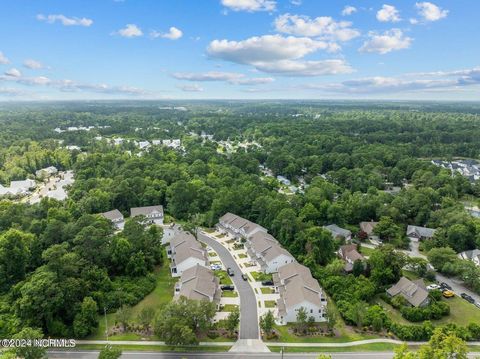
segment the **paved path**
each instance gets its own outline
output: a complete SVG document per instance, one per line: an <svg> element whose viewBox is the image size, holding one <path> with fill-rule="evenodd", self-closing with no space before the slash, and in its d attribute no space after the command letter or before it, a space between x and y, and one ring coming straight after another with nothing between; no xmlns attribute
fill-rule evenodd
<svg viewBox="0 0 480 359"><path fill-rule="evenodd" d="M233 281L240 298L240 332L239 339L259 339L260 337L258 322L256 297L254 292L248 281L244 281L241 277L241 270L229 251L217 241L199 231L198 235L198 239L206 244L215 250L226 268L231 267L235 274L232 278Z"/></svg>

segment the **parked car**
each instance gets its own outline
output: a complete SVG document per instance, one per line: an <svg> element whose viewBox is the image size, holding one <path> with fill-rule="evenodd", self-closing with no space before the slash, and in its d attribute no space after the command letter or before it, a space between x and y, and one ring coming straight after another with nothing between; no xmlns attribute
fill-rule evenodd
<svg viewBox="0 0 480 359"><path fill-rule="evenodd" d="M271 280L265 280L267 281L263 281L260 283L264 286L270 286L274 285L273 281Z"/></svg>
<svg viewBox="0 0 480 359"><path fill-rule="evenodd" d="M473 304L475 303L475 300L469 295L465 293L461 293L460 296L467 301Z"/></svg>
<svg viewBox="0 0 480 359"><path fill-rule="evenodd" d="M451 298L455 296L455 293L453 291L449 290L444 290L446 291L443 291L442 295L446 298Z"/></svg>
<svg viewBox="0 0 480 359"><path fill-rule="evenodd" d="M474 305L478 308L480 309L480 302L475 302Z"/></svg>
<svg viewBox="0 0 480 359"><path fill-rule="evenodd" d="M427 289L427 290L431 291L432 290L437 290L441 289L440 285L436 284L431 284L426 287Z"/></svg>
<svg viewBox="0 0 480 359"><path fill-rule="evenodd" d="M234 290L234 286L232 285L222 285L220 288L225 291L232 291Z"/></svg>
<svg viewBox="0 0 480 359"><path fill-rule="evenodd" d="M241 276L244 281L248 281L248 278L246 274L242 274Z"/></svg>
<svg viewBox="0 0 480 359"><path fill-rule="evenodd" d="M440 283L440 286L442 290L452 290L452 287L446 283L445 282L441 282L443 283Z"/></svg>
<svg viewBox="0 0 480 359"><path fill-rule="evenodd" d="M227 271L228 275L230 276L234 276L234 271L229 267L228 266Z"/></svg>
<svg viewBox="0 0 480 359"><path fill-rule="evenodd" d="M209 266L211 267L210 268L213 270L221 270L221 265L217 264L213 264Z"/></svg>

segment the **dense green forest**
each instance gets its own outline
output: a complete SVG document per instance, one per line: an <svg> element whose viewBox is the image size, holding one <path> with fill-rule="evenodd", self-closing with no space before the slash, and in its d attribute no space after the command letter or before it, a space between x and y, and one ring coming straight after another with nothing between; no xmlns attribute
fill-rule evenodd
<svg viewBox="0 0 480 359"><path fill-rule="evenodd" d="M162 262L161 231L153 227L146 228L137 220L128 220L123 232L115 233L111 224L95 214L117 208L127 216L131 207L162 204L174 220L212 227L224 212L236 213L264 226L300 261L309 266L336 304L346 322L353 325L373 325L380 330L387 327L402 339L427 339L433 331L428 322L410 329L392 322L370 299L398 280L402 269L411 260L395 253L393 248L408 248L405 230L408 224L437 228L434 240L421 246L439 262L446 257L452 265L438 270L459 276L475 291L480 292L480 273L478 268L456 262L456 253L480 247L480 220L471 216L464 208L465 201L479 205L480 184L432 164L431 159L480 158L480 107L475 104L411 104L292 102L277 103L207 102L181 103L187 110L164 110L162 104L150 102L92 103L5 106L0 109L0 184L33 176L35 170L48 166L75 170L75 181L69 190L69 198L63 202L45 199L34 205L7 200L0 201L0 337L9 337L25 327L39 328L47 335L85 337L97 326L97 314L107 308L111 312L124 305L134 305L155 286L152 271ZM333 239L321 226L335 223L357 233L359 221L380 221L389 230L380 234L386 245L372 255L366 268L354 274L343 274L334 252L342 242ZM182 149L153 146L141 152L132 141L116 146L108 141L114 137L133 140L182 139ZM297 185L305 182L304 191L284 193L275 175L283 175ZM70 126L97 126L89 131L54 132L55 127L64 129ZM234 145L256 143L228 151L219 150L220 144L227 140ZM432 313L408 314L426 319L436 319ZM272 171L273 176L265 176L258 165L263 165ZM386 190L393 186L402 188L396 194ZM213 135L213 140L202 139L201 133ZM67 145L81 148L68 150Z"/></svg>

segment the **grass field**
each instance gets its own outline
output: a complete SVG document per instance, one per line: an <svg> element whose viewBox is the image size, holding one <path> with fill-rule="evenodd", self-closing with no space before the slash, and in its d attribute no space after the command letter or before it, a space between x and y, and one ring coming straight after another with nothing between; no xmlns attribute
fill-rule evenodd
<svg viewBox="0 0 480 359"><path fill-rule="evenodd" d="M274 308L276 306L276 302L273 300L266 300L268 301L264 301L264 307L267 308Z"/></svg>
<svg viewBox="0 0 480 359"><path fill-rule="evenodd" d="M271 274L267 274L259 272L253 271L254 272L250 272L255 281L263 281L272 280L272 276Z"/></svg>
<svg viewBox="0 0 480 359"><path fill-rule="evenodd" d="M227 304L223 305L223 306L221 310L223 312L231 312L235 310L236 308L237 310L239 306L234 304Z"/></svg>
<svg viewBox="0 0 480 359"><path fill-rule="evenodd" d="M371 254L376 250L374 249L361 246L360 247L360 253L364 255L365 256L371 256Z"/></svg>
<svg viewBox="0 0 480 359"><path fill-rule="evenodd" d="M170 346L155 345L153 346L132 345L115 345L116 348L119 348L123 351L145 351L149 352L153 351L160 352L197 352L201 351L210 352L227 352L231 347L226 345L224 346ZM87 344L79 344L81 345L76 345L76 349L91 350L98 350L102 349L105 345Z"/></svg>
<svg viewBox="0 0 480 359"><path fill-rule="evenodd" d="M275 293L275 290L269 287L262 287L260 288L263 295L264 294L271 294Z"/></svg>
<svg viewBox="0 0 480 359"><path fill-rule="evenodd" d="M170 276L169 261L165 260L163 266L155 271L157 282L155 289L136 305L132 307L132 314L131 321L134 322L138 314L143 308L150 307L155 309L156 311L160 309L162 305L167 304L172 299L176 280ZM105 339L105 319L103 315L98 316L99 326L96 332L89 336L87 339ZM127 334L117 335L110 337L111 340L136 340L141 339L139 335L131 333L125 333ZM111 313L107 315L107 321L110 328L114 326L116 313Z"/></svg>
<svg viewBox="0 0 480 359"><path fill-rule="evenodd" d="M222 297L238 297L238 292L234 291L222 291Z"/></svg>
<svg viewBox="0 0 480 359"><path fill-rule="evenodd" d="M214 271L215 276L217 276L220 280L220 284L223 285L230 285L233 283L231 278L229 276L225 270L218 270Z"/></svg>
<svg viewBox="0 0 480 359"><path fill-rule="evenodd" d="M237 255L239 256L237 257L242 258L247 258L247 255L243 253L241 253Z"/></svg>
<svg viewBox="0 0 480 359"><path fill-rule="evenodd" d="M379 351L393 351L398 345L387 343L374 343L372 344L368 344L349 347L289 347L284 347L284 353L324 353L347 352L356 352ZM278 346L267 346L273 352L281 352L282 347ZM416 349L416 347L411 347L411 349Z"/></svg>

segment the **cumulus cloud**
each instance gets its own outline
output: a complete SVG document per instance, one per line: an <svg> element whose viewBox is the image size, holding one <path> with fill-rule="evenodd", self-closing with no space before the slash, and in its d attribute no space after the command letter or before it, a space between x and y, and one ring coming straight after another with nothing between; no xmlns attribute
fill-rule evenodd
<svg viewBox="0 0 480 359"><path fill-rule="evenodd" d="M352 23L345 21L336 21L330 17L319 17L312 19L308 16L292 15L287 13L276 18L275 23L276 31L288 34L298 36L317 37L323 40L338 41L348 41L360 35L359 31L351 27Z"/></svg>
<svg viewBox="0 0 480 359"><path fill-rule="evenodd" d="M313 39L306 37L284 37L280 35L265 35L258 37L252 37L242 41L215 40L211 42L207 49L207 53L212 57L240 64L250 65L261 71L271 73L276 73L287 76L312 76L353 72L351 67L343 60L303 61L300 59L319 50L332 50L332 44L328 42Z"/></svg>
<svg viewBox="0 0 480 359"><path fill-rule="evenodd" d="M377 12L376 17L378 21L385 22L397 22L401 20L399 12L394 6L386 4L384 4L381 9Z"/></svg>
<svg viewBox="0 0 480 359"><path fill-rule="evenodd" d="M45 66L40 62L32 59L28 59L23 62L23 66L27 68L36 70L45 68Z"/></svg>
<svg viewBox="0 0 480 359"><path fill-rule="evenodd" d="M343 17L344 16L348 16L353 14L353 13L357 12L357 8L356 8L353 6L348 5L344 7L341 13Z"/></svg>
<svg viewBox="0 0 480 359"><path fill-rule="evenodd" d="M143 36L143 32L142 31L137 25L133 24L127 24L126 27L121 29L114 33L119 35L123 37L130 38Z"/></svg>
<svg viewBox="0 0 480 359"><path fill-rule="evenodd" d="M276 1L272 0L221 0L222 5L234 11L245 11L249 12L266 11L271 11L275 10L276 6Z"/></svg>
<svg viewBox="0 0 480 359"><path fill-rule="evenodd" d="M170 27L169 32L165 33L162 33L154 30L150 32L150 36L153 38L164 38L172 40L176 40L181 38L183 36L183 32L179 29L175 27Z"/></svg>
<svg viewBox="0 0 480 359"><path fill-rule="evenodd" d="M302 5L302 0L291 0L290 3L295 6L298 6Z"/></svg>
<svg viewBox="0 0 480 359"><path fill-rule="evenodd" d="M180 80L192 81L201 82L226 82L231 84L246 85L257 85L270 83L274 81L274 79L270 77L257 77L249 78L245 75L241 73L232 72L228 72L210 71L212 72L198 73L176 73L172 74L173 77Z"/></svg>
<svg viewBox="0 0 480 359"><path fill-rule="evenodd" d="M480 85L480 67L454 71L408 74L397 77L385 77L379 76L350 80L339 83L305 85L304 88L318 90L351 94L391 93L446 89L458 88L467 86Z"/></svg>
<svg viewBox="0 0 480 359"><path fill-rule="evenodd" d="M46 22L52 24L58 22L65 26L81 26L88 27L93 24L93 20L86 18L70 17L60 14L55 14L49 15L37 14L37 20Z"/></svg>
<svg viewBox="0 0 480 359"><path fill-rule="evenodd" d="M418 14L421 16L424 21L428 22L432 22L437 21L448 16L449 11L447 10L442 9L438 6L430 2L420 2L415 4L415 6L418 10Z"/></svg>
<svg viewBox="0 0 480 359"><path fill-rule="evenodd" d="M8 64L10 63L9 59L3 54L4 53L0 51L0 64L4 64L2 65Z"/></svg>
<svg viewBox="0 0 480 359"><path fill-rule="evenodd" d="M363 52L385 54L394 51L409 48L412 42L412 38L404 36L403 32L399 29L392 29L380 34L373 32L369 32L369 38L362 46L359 51Z"/></svg>
<svg viewBox="0 0 480 359"><path fill-rule="evenodd" d="M4 72L6 76L15 77L20 77L22 76L21 72L17 69L16 68L12 68Z"/></svg>
<svg viewBox="0 0 480 359"><path fill-rule="evenodd" d="M179 86L180 89L185 92L203 92L204 90L200 85L196 84L191 84L193 85L187 85Z"/></svg>

